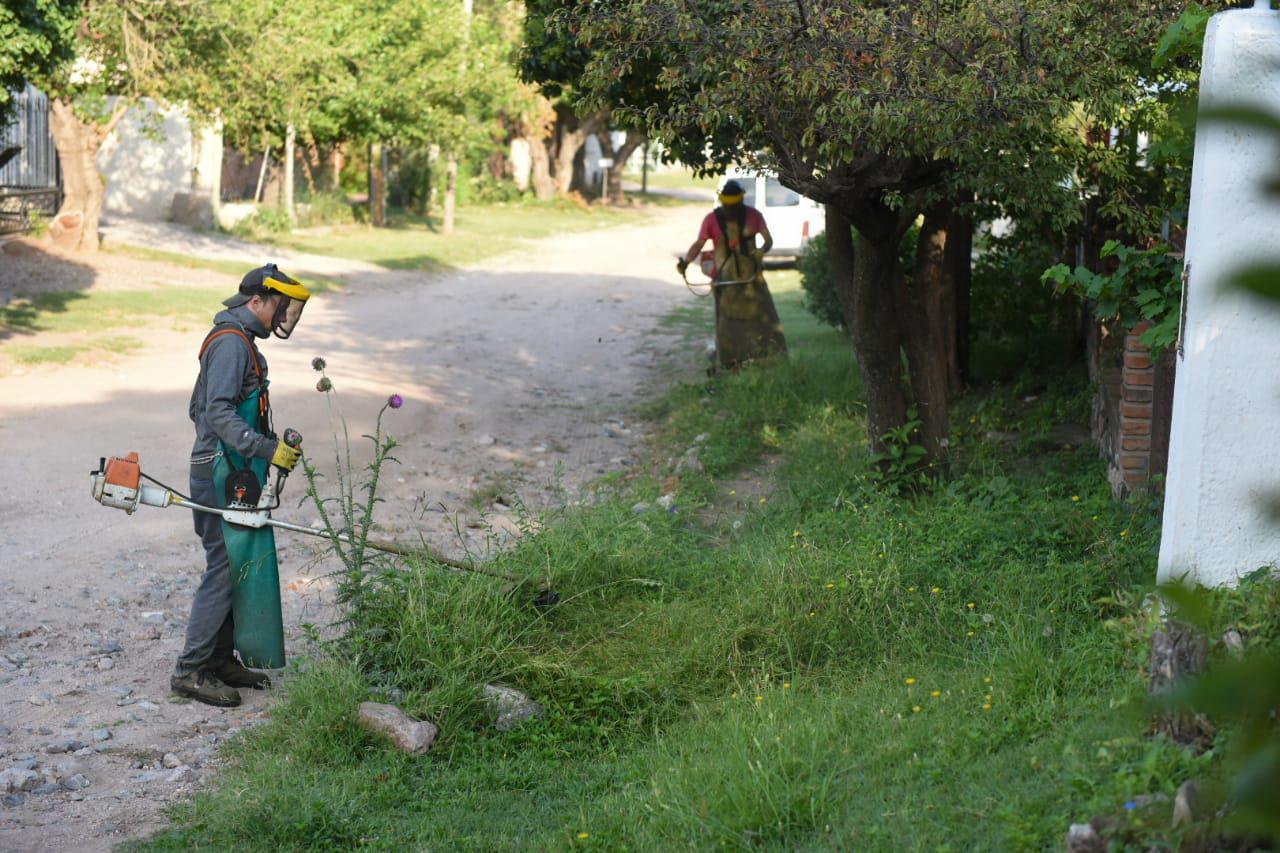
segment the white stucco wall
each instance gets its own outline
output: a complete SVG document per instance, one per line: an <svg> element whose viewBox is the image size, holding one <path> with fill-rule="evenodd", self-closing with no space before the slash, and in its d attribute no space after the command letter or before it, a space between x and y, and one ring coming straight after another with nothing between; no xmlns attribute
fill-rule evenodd
<svg viewBox="0 0 1280 853"><path fill-rule="evenodd" d="M131 110L104 143L98 154L98 166L106 180L105 209L108 217L114 214L131 218L156 221L168 220L174 193L190 190L192 183L192 174L197 165L190 123L183 109L173 108L157 111L153 104L147 103ZM159 118L160 139L145 133L144 110Z"/></svg>
<svg viewBox="0 0 1280 853"><path fill-rule="evenodd" d="M1239 577L1265 565L1280 565L1280 524L1270 516L1267 504L1280 490L1280 306L1222 286L1240 265L1261 260L1280 261L1280 203L1261 188L1280 162L1280 145L1273 135L1245 127L1202 123L1198 129L1194 159L1187 251L1189 268L1183 354L1177 365L1159 571L1161 582L1185 576L1204 585L1233 584ZM1280 115L1280 14L1263 8L1217 14L1208 26L1200 94L1202 107L1239 103L1263 106Z"/></svg>

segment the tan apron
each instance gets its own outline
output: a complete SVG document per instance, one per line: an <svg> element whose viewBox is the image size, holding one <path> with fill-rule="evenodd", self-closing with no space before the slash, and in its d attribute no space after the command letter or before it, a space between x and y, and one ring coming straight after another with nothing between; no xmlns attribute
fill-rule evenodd
<svg viewBox="0 0 1280 853"><path fill-rule="evenodd" d="M754 246L754 235L744 238L739 223L726 216L717 216L725 239L715 244L717 281L746 281L746 283L714 287L716 307L715 340L718 367L734 369L751 360L786 353L787 349L782 326L763 274L763 267L751 256L749 247Z"/></svg>

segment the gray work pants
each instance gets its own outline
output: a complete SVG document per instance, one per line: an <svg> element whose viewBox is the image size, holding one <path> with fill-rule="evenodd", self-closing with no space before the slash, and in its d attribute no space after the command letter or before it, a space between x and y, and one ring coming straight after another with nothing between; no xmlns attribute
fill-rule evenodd
<svg viewBox="0 0 1280 853"><path fill-rule="evenodd" d="M233 652L232 588L227 551L224 544L220 518L211 514L193 511L195 530L203 545L206 557L206 567L194 596L183 650L178 659L175 674L180 677L205 667L214 668L231 659ZM211 464L192 466L190 478L190 495L194 502L207 506L221 506L222 502L215 493Z"/></svg>

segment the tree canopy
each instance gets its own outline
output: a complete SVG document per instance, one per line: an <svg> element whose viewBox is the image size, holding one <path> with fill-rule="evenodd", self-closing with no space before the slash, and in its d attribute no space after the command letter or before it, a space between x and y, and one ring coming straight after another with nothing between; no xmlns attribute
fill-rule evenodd
<svg viewBox="0 0 1280 853"><path fill-rule="evenodd" d="M0 7L0 127L10 119L12 93L22 87L30 78L46 74L72 57L78 3L65 0L9 0Z"/></svg>
<svg viewBox="0 0 1280 853"><path fill-rule="evenodd" d="M949 215L979 201L1017 215L1038 213L1078 220L1077 183L1095 180L1088 170L1089 134L1106 127L1132 97L1161 34L1183 6L1171 0L1118 4L1097 0L889 0L875 3L835 0L745 4L720 0L691 4L674 0L621 0L609 3L563 5L552 24L591 51L579 82L601 103L610 102L629 120L641 124L685 162L710 173L737 161L776 173L784 184L828 205L828 247L867 392L869 442L874 450L917 409L931 455L943 453L948 432L945 395L937 363L945 360L954 312L938 258L922 250L913 269L901 269L898 240L923 214L930 241L946 230ZM662 66L652 90L619 85L654 61ZM857 229L858 252L847 237L850 225ZM909 372L902 372L900 351L908 354Z"/></svg>

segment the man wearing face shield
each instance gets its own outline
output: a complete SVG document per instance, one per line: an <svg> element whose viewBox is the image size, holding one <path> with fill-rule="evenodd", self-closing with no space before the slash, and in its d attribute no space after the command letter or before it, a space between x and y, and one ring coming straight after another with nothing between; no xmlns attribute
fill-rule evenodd
<svg viewBox="0 0 1280 853"><path fill-rule="evenodd" d="M282 272L272 263L246 273L237 294L226 300L199 350L200 368L188 409L197 433L191 457L190 496L197 503L209 506L227 506L227 497L217 487L229 474L252 471L260 478L268 463L292 471L301 453L278 439L273 430L267 387L267 364L255 342L273 335L286 340L294 330L310 294L306 287ZM194 524L206 554L206 568L194 597L184 645L170 682L174 692L208 704L227 707L241 704L237 687L265 688L270 682L266 674L249 669L236 659L233 647L235 617L232 608L232 581L221 518L195 511Z"/></svg>

